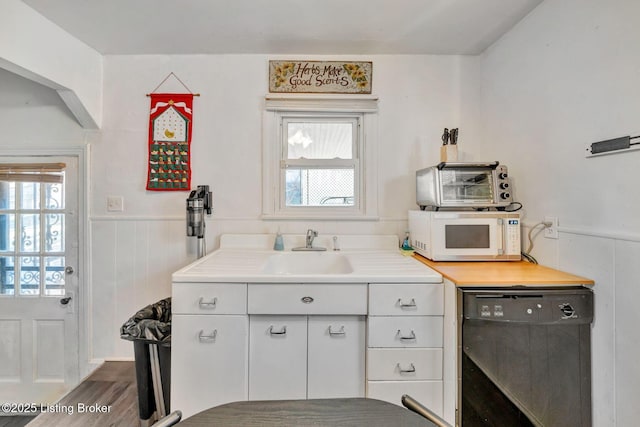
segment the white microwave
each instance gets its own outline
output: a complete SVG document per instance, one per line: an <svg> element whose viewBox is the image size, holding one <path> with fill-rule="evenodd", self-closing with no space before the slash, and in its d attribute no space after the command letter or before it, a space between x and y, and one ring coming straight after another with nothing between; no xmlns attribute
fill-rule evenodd
<svg viewBox="0 0 640 427"><path fill-rule="evenodd" d="M409 214L409 224L410 242L415 251L429 259L436 261L516 261L521 260L521 242L520 217L518 213L498 211L467 212L457 211L419 211L411 210Z"/></svg>

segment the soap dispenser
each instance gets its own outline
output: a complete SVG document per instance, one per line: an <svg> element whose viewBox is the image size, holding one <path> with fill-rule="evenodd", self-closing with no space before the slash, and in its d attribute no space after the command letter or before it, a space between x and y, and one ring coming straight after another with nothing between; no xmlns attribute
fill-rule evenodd
<svg viewBox="0 0 640 427"><path fill-rule="evenodd" d="M274 244L273 249L277 251L282 251L284 250L284 246L283 237L279 230L278 231L275 240Z"/></svg>

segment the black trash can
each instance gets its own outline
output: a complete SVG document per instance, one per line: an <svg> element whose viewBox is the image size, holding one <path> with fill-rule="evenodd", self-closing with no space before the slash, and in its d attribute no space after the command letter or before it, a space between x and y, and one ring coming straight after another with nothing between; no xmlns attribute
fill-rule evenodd
<svg viewBox="0 0 640 427"><path fill-rule="evenodd" d="M121 338L126 340L133 341L134 350L140 424L144 426L150 425L170 412L171 336L171 298L170 297L147 306L140 310L121 326Z"/></svg>

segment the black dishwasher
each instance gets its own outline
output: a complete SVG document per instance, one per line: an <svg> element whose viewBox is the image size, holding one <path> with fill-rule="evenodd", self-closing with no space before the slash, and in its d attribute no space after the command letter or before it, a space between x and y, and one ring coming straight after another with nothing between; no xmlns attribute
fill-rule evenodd
<svg viewBox="0 0 640 427"><path fill-rule="evenodd" d="M459 289L458 300L462 312L460 350L458 370L459 393L458 400L458 422L462 427L487 426L503 427L528 426L564 426L582 427L591 426L591 324L593 320L593 292L585 287L564 287L560 288L506 288Z"/></svg>

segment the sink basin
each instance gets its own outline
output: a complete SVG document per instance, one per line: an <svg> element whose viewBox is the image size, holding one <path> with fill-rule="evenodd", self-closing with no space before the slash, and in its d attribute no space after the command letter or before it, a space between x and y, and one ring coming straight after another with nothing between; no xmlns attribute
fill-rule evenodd
<svg viewBox="0 0 640 427"><path fill-rule="evenodd" d="M274 254L269 257L262 270L263 273L271 274L292 275L303 275L307 274L311 275L324 274L348 274L354 272L348 258L343 255L339 254L324 252L296 252L292 253Z"/></svg>

